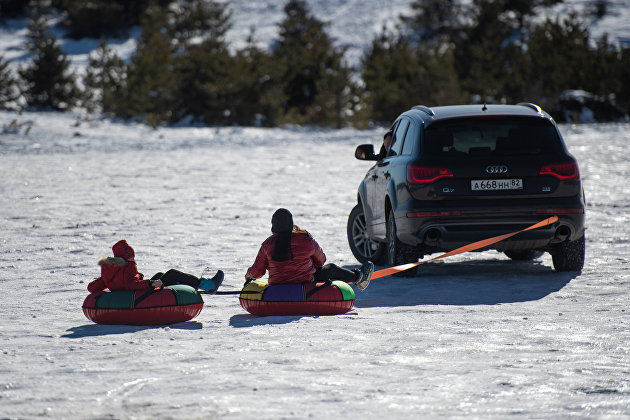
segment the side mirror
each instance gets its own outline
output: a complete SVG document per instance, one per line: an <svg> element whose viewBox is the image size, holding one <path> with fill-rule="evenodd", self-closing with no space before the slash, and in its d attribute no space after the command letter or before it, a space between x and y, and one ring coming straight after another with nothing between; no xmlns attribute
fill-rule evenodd
<svg viewBox="0 0 630 420"><path fill-rule="evenodd" d="M363 144L356 147L355 153L355 158L359 160L373 161L377 161L377 156L375 156L374 150L374 146L371 144Z"/></svg>

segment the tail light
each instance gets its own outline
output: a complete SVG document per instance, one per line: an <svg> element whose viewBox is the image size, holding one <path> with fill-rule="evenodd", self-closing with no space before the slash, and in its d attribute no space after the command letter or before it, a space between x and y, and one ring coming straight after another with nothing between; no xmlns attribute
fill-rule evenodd
<svg viewBox="0 0 630 420"><path fill-rule="evenodd" d="M450 177L454 177L452 170L446 168L432 167L420 167L412 166L408 168L407 175L407 179L409 184L426 184L434 182L441 178Z"/></svg>
<svg viewBox="0 0 630 420"><path fill-rule="evenodd" d="M542 209L537 209L536 212L538 214L552 215L555 214L584 214L584 209L582 208L544 208Z"/></svg>
<svg viewBox="0 0 630 420"><path fill-rule="evenodd" d="M544 165L540 170L539 175L551 175L556 177L562 180L580 180L579 170L578 166L576 162L569 163L557 164Z"/></svg>
<svg viewBox="0 0 630 420"><path fill-rule="evenodd" d="M419 217L417 218L436 217L448 217L461 216L461 211L429 211L427 212L410 212L406 213L407 217L414 218Z"/></svg>

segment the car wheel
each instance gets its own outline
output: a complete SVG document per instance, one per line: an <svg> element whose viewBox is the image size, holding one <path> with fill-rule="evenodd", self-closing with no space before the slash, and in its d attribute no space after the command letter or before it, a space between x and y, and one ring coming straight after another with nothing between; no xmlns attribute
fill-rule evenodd
<svg viewBox="0 0 630 420"><path fill-rule="evenodd" d="M414 247L403 243L398 239L395 218L392 210L388 215L386 235L387 239L387 263L391 266L395 266L418 261L418 253ZM415 277L417 269L412 268L401 272L396 275L406 277Z"/></svg>
<svg viewBox="0 0 630 420"><path fill-rule="evenodd" d="M381 265L385 263L384 259L386 252L386 248L385 244L371 240L368 235L367 226L362 206L358 203L352 210L349 216L347 226L347 236L351 251L357 260L362 263L370 261L376 264Z"/></svg>
<svg viewBox="0 0 630 420"><path fill-rule="evenodd" d="M503 253L512 260L523 261L530 261L541 257L544 253L543 251L535 250L508 250Z"/></svg>
<svg viewBox="0 0 630 420"><path fill-rule="evenodd" d="M581 272L583 268L585 259L585 234L582 237L574 241L562 243L553 247L550 253L551 253L554 269L559 272L573 271L577 271Z"/></svg>

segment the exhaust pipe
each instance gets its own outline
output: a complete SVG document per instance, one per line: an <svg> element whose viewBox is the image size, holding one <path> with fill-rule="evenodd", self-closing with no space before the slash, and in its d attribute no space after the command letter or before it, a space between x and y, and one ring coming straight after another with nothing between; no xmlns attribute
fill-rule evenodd
<svg viewBox="0 0 630 420"><path fill-rule="evenodd" d="M438 229L434 228L431 228L425 233L424 238L424 243L428 244L433 245L437 244L438 240L440 239L441 235Z"/></svg>
<svg viewBox="0 0 630 420"><path fill-rule="evenodd" d="M561 225L556 229L555 234L555 239L560 242L564 242L565 241L570 237L571 233L571 229L566 225Z"/></svg>

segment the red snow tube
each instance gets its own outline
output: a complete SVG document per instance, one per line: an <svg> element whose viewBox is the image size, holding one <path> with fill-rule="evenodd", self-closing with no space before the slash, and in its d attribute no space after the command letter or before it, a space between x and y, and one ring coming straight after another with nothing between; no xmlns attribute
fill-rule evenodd
<svg viewBox="0 0 630 420"><path fill-rule="evenodd" d="M162 325L191 320L201 312L204 303L202 298L194 288L184 285L174 285L162 289L131 291L118 291L114 292L104 291L93 293L87 296L82 307L85 316L93 322L100 324L147 325Z"/></svg>
<svg viewBox="0 0 630 420"><path fill-rule="evenodd" d="M262 316L283 315L331 315L347 313L355 304L355 295L353 290L346 282L334 281L329 286L322 283L282 284L269 285L266 279L250 282L241 292L239 300L242 307L251 314Z"/></svg>

